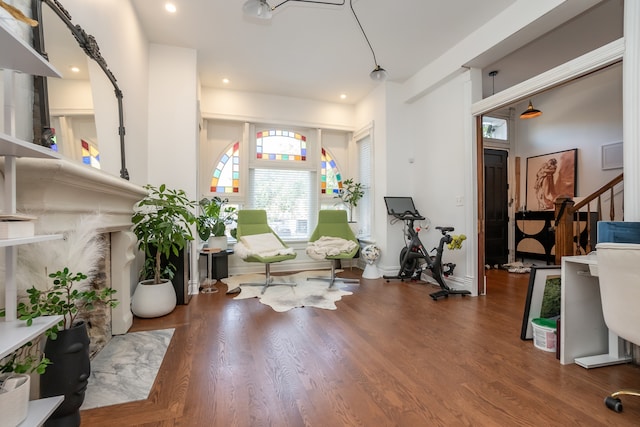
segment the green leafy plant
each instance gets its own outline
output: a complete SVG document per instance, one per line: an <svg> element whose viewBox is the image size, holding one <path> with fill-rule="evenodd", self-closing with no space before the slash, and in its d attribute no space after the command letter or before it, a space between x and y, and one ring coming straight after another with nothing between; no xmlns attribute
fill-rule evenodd
<svg viewBox="0 0 640 427"><path fill-rule="evenodd" d="M342 186L335 198L339 198L349 209L349 221L353 221L353 209L357 207L358 203L364 195L364 188L362 184L357 182L350 178L343 181Z"/></svg>
<svg viewBox="0 0 640 427"><path fill-rule="evenodd" d="M217 196L212 198L202 198L198 203L200 207L200 214L196 219L196 223L198 234L201 240L206 240L211 236L224 236L227 225L234 221L236 213L236 208L231 206L226 206L228 199L223 199Z"/></svg>
<svg viewBox="0 0 640 427"><path fill-rule="evenodd" d="M118 301L112 297L117 291L111 288L106 288L99 291L93 289L79 288L78 283L86 280L87 276L83 273L72 273L66 267L62 270L48 275L53 280L52 287L42 290L32 287L27 290L27 301L20 301L17 306L17 313L18 319L25 321L27 326L31 326L36 318L43 316L58 315L62 316L62 320L46 331L45 335L51 339L56 339L60 329L68 329L78 322L78 317L94 309L98 302L112 308L118 305ZM40 346L36 340L26 344L0 361L0 372L29 373L33 372L42 373L50 363L40 350ZM5 315L5 311L1 310L0 317Z"/></svg>
<svg viewBox="0 0 640 427"><path fill-rule="evenodd" d="M149 185L144 186L149 192L147 196L136 204L132 218L133 225L133 231L138 240L138 248L145 253L145 267L143 273L143 279L153 278L155 284L159 284L163 278L172 279L176 267L169 263L163 268L162 263L162 256L168 259L172 253L177 256L189 241L193 240L193 236L190 226L197 220L192 212L195 208L196 203L188 199L184 191L168 189L163 183L160 187Z"/></svg>
<svg viewBox="0 0 640 427"><path fill-rule="evenodd" d="M53 280L53 285L50 289L41 290L34 287L27 290L28 302L19 302L17 308L18 319L26 321L27 326L31 326L34 320L40 316L57 315L63 316L62 321L45 332L50 339L56 339L59 329L69 329L76 323L78 316L94 309L96 303L103 303L111 307L117 306L118 301L113 298L116 290L109 288L105 288L99 291L92 289L78 289L74 283L81 282L88 278L84 273L72 273L66 267L61 271L49 275Z"/></svg>
<svg viewBox="0 0 640 427"><path fill-rule="evenodd" d="M40 337L37 340L28 342L0 361L0 373L7 373L28 374L32 373L43 374L48 366L51 362L40 349Z"/></svg>

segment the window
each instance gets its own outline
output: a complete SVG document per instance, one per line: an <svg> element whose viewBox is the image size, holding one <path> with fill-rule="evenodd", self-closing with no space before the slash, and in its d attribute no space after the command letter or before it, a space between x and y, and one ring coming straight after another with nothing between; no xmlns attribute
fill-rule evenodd
<svg viewBox="0 0 640 427"><path fill-rule="evenodd" d="M216 167L211 180L210 191L216 193L238 193L240 180L239 173L240 160L239 153L240 142L235 142L220 158Z"/></svg>
<svg viewBox="0 0 640 427"><path fill-rule="evenodd" d="M83 163L91 166L97 169L100 169L100 155L97 147L93 144L81 138L82 159Z"/></svg>
<svg viewBox="0 0 640 427"><path fill-rule="evenodd" d="M483 137L486 138L499 140L504 141L508 140L508 129L507 120L505 119L493 117L483 116L482 119Z"/></svg>
<svg viewBox="0 0 640 427"><path fill-rule="evenodd" d="M372 199L371 195L373 174L373 166L372 143L370 135L368 134L357 141L359 160L359 180L364 189L364 194L357 207L358 225L358 236L365 237L371 236L372 212Z"/></svg>
<svg viewBox="0 0 640 427"><path fill-rule="evenodd" d="M306 149L306 137L296 132L279 130L266 130L257 133L256 140L256 155L257 159L272 160L306 161L307 152Z"/></svg>
<svg viewBox="0 0 640 427"><path fill-rule="evenodd" d="M317 204L318 191L315 187L318 165L307 161L307 137L301 133L289 130L272 129L256 132L255 144L256 156L249 166L248 205L250 209L266 209L269 224L279 236L285 239L307 239L310 234Z"/></svg>
<svg viewBox="0 0 640 427"><path fill-rule="evenodd" d="M231 204L240 209L266 209L269 223L282 238L289 240L306 240L315 227L318 209L346 209L335 196L342 187L342 173L336 160L337 153L346 163L351 135L344 131L334 131L322 132L317 130L282 128L271 128L258 124L255 131L249 130L255 125L211 121L207 121L206 137L201 146L200 170L207 172L199 177L199 186L214 195L229 199ZM320 139L328 145L327 149L321 146ZM246 141L244 134L248 129L250 133Z"/></svg>
<svg viewBox="0 0 640 427"><path fill-rule="evenodd" d="M335 161L330 154L323 147L321 150L321 194L335 194L337 195L342 187L342 182L341 175L338 169Z"/></svg>

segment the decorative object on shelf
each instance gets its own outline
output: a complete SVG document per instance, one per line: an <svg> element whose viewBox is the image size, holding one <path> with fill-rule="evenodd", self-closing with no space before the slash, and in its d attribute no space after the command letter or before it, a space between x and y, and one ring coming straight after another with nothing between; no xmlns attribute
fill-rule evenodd
<svg viewBox="0 0 640 427"><path fill-rule="evenodd" d="M347 206L349 213L349 222L355 222L353 216L353 209L357 207L358 203L364 195L364 188L362 184L354 181L352 178L350 178L343 181L342 186L337 195L333 198L338 198Z"/></svg>
<svg viewBox="0 0 640 427"><path fill-rule="evenodd" d="M540 110L534 108L531 100L530 99L528 106L528 108L520 115L520 119L529 119L537 117L543 114Z"/></svg>
<svg viewBox="0 0 640 427"><path fill-rule="evenodd" d="M163 259L168 260L172 254L178 255L193 238L190 226L195 223L196 218L190 209L195 209L195 202L190 201L183 190L168 189L163 183L160 187L149 185L144 186L150 193L136 204L132 218L133 225L133 232L138 240L138 248L145 253L145 263L141 278L132 297L132 312L139 317L156 317L168 314L176 307L176 296L171 281L176 270L175 266L167 260L163 266Z"/></svg>
<svg viewBox="0 0 640 427"><path fill-rule="evenodd" d="M62 315L62 320L46 332L47 338L44 351L50 364L41 375L40 382L41 398L64 395L64 402L54 411L46 426L80 426L79 409L84 398L84 392L90 372L89 343L90 342L85 323L81 318L89 311L93 310L96 304L103 303L110 307L117 305L117 300L113 299L114 289L108 288L98 291L86 287L87 276L82 273L71 273L68 268L50 274L49 278L53 279L53 286L43 291L34 287L27 290L29 302L19 302L18 313L20 319L25 321L29 327L36 318L45 315Z"/></svg>
<svg viewBox="0 0 640 427"><path fill-rule="evenodd" d="M2 420L1 425L6 426L17 426L27 417L30 388L30 376L25 374L2 374L0 377L0 414L2 414Z"/></svg>
<svg viewBox="0 0 640 427"><path fill-rule="evenodd" d="M338 2L334 2L318 0L284 0L272 7L268 4L266 0L247 0L243 6L243 13L254 18L267 20L272 18L272 11L290 1L338 6L344 6L345 0ZM352 13L371 51L375 66L373 70L370 74L370 79L377 81L383 81L387 79L388 75L387 71L378 64L374 50L354 9L352 4L352 0L349 0L349 5Z"/></svg>
<svg viewBox="0 0 640 427"><path fill-rule="evenodd" d="M577 148L568 150L530 157L527 158L527 177L526 192L527 210L534 211L541 211L554 209L554 203L556 198L560 196L575 197L577 170Z"/></svg>
<svg viewBox="0 0 640 427"><path fill-rule="evenodd" d="M20 238L31 237L35 235L35 227L34 223L35 217L21 214L0 214L0 239Z"/></svg>
<svg viewBox="0 0 640 427"><path fill-rule="evenodd" d="M24 15L24 13L15 7L4 2L4 1L0 0L0 7L6 10L11 16L17 20L25 23L32 27L38 26L38 22Z"/></svg>
<svg viewBox="0 0 640 427"><path fill-rule="evenodd" d="M227 237L225 233L227 225L232 224L235 219L236 213L236 208L231 206L226 206L228 199L223 199L217 196L212 198L203 198L197 203L200 207L200 214L196 219L196 224L199 237L203 241L208 241L208 247L223 250L227 250ZM234 228L232 235L236 232Z"/></svg>
<svg viewBox="0 0 640 427"><path fill-rule="evenodd" d="M362 249L361 254L363 258L367 264L363 272L362 277L366 279L376 279L382 277L377 267L376 263L380 256L380 249L377 245L369 244Z"/></svg>

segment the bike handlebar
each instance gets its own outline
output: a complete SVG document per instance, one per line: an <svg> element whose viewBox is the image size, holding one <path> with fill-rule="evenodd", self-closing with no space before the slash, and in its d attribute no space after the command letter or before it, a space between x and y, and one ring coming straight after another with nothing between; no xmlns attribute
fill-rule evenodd
<svg viewBox="0 0 640 427"><path fill-rule="evenodd" d="M402 213L396 213L395 211L391 211L391 215L395 217L396 218L403 220L422 220L426 219L425 217L421 215L418 211L410 211L408 210Z"/></svg>

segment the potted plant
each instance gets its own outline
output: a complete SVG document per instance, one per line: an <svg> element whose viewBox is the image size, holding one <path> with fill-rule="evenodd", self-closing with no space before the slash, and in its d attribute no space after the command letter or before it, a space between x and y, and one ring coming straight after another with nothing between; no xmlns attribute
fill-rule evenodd
<svg viewBox="0 0 640 427"><path fill-rule="evenodd" d="M36 372L40 374L40 395L44 398L53 396L64 395L64 401L49 418L56 421L56 425L80 425L80 407L84 400L84 392L90 374L89 339L86 324L83 319L89 311L93 310L97 304L104 304L108 307L113 308L119 303L113 297L115 290L108 288L98 291L87 287L87 276L83 273L73 273L66 268L48 275L53 281L52 286L43 290L32 286L27 292L27 302L21 301L17 306L18 319L26 321L27 326L31 326L35 318L42 316L57 315L63 316L59 323L46 331L46 341L43 355L36 343L29 343L16 351L3 367L4 371L11 369L15 372Z"/></svg>
<svg viewBox="0 0 640 427"><path fill-rule="evenodd" d="M343 181L343 184L337 195L335 197L340 199L348 208L349 216L349 222L355 222L353 218L353 209L357 207L358 203L364 195L364 188L362 184L350 178Z"/></svg>
<svg viewBox="0 0 640 427"><path fill-rule="evenodd" d="M228 199L223 199L217 196L212 198L202 198L198 203L200 207L200 214L196 219L197 232L202 241L208 241L209 248L217 247L223 249L227 249L227 239L225 234L226 226L232 222L235 218L236 212L236 208L231 206L226 206Z"/></svg>
<svg viewBox="0 0 640 427"><path fill-rule="evenodd" d="M139 317L158 317L169 313L176 307L176 294L171 281L176 270L175 266L168 261L171 254L178 256L188 243L194 239L191 228L195 221L195 217L192 211L195 207L195 202L189 200L183 190L168 189L163 183L160 187L149 185L144 186L149 192L147 196L136 204L132 218L133 226L133 231L138 240L138 248L145 253L145 263L141 277L132 297L132 312Z"/></svg>

